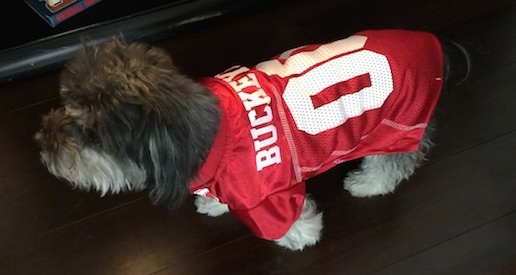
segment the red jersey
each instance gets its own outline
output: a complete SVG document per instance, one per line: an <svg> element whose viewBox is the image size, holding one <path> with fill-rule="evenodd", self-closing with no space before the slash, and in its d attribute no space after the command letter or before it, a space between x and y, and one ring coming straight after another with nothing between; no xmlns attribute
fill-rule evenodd
<svg viewBox="0 0 516 275"><path fill-rule="evenodd" d="M230 212L244 223L259 237L270 240L279 239L284 235L299 216L305 196L305 180L329 169L340 163L369 155L409 152L417 150L421 139L439 96L443 77L443 59L440 45L437 39L430 33L395 30L361 32L348 38L327 44L303 46L283 53L269 61L263 62L250 69L245 67L234 67L212 78L201 80L219 99L222 112L221 125L213 146L196 179L191 181L191 189L194 194L213 196L229 206Z"/></svg>

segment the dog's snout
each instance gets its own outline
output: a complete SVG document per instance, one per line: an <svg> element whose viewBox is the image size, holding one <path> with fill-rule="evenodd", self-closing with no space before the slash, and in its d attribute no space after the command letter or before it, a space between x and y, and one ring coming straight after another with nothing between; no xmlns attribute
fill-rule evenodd
<svg viewBox="0 0 516 275"><path fill-rule="evenodd" d="M69 145L74 142L73 136L74 129L73 120L64 107L55 110L53 109L43 116L41 123L41 127L34 136L35 141L41 150L48 151L59 150L61 147Z"/></svg>

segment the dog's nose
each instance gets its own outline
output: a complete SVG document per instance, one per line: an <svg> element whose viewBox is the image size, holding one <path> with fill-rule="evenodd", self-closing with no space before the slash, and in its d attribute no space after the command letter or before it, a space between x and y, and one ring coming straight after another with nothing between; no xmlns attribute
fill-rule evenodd
<svg viewBox="0 0 516 275"><path fill-rule="evenodd" d="M65 106L64 109L64 114L68 116L71 116L72 112L71 108L69 106Z"/></svg>
<svg viewBox="0 0 516 275"><path fill-rule="evenodd" d="M33 137L36 142L37 145L40 150L42 148L41 144L42 134L40 129L34 136L35 137Z"/></svg>

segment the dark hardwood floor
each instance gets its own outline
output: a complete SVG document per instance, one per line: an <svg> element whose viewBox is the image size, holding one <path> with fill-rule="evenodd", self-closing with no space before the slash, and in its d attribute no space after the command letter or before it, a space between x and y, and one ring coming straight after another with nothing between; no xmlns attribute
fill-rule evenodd
<svg viewBox="0 0 516 275"><path fill-rule="evenodd" d="M516 2L512 0L470 1L447 0L421 1L392 0L388 1L319 0L296 2L154 43L170 52L183 71L195 77L214 74L235 64L253 64L295 46L341 38L360 30L374 28L401 28L432 31L460 40L470 49L474 62L472 79L442 96L436 145L428 161L409 181L403 183L393 195L366 199L355 199L342 189L342 178L357 162L342 165L310 181L308 188L324 212L323 240L317 245L302 252L291 252L252 236L246 228L229 215L217 218L196 215L192 200L174 212L152 205L142 192L100 198L98 194L78 192L50 175L39 162L37 148L32 139L42 114L58 106L58 72L51 72L0 87L0 274L360 274L516 274Z"/></svg>

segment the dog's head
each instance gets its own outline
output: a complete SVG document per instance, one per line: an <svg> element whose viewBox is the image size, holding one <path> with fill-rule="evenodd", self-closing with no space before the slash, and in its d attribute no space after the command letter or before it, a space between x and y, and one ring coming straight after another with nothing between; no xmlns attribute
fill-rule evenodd
<svg viewBox="0 0 516 275"><path fill-rule="evenodd" d="M219 112L217 100L207 89L180 74L165 51L140 43L126 44L116 40L100 46L87 46L81 49L76 58L67 65L61 77L61 97L63 106L59 109L50 111L42 120L42 127L35 137L41 148L41 159L51 173L70 182L77 187L115 193L126 190L138 190L148 186L153 202L175 206L188 191L188 183L197 173L212 144L219 122Z"/></svg>

